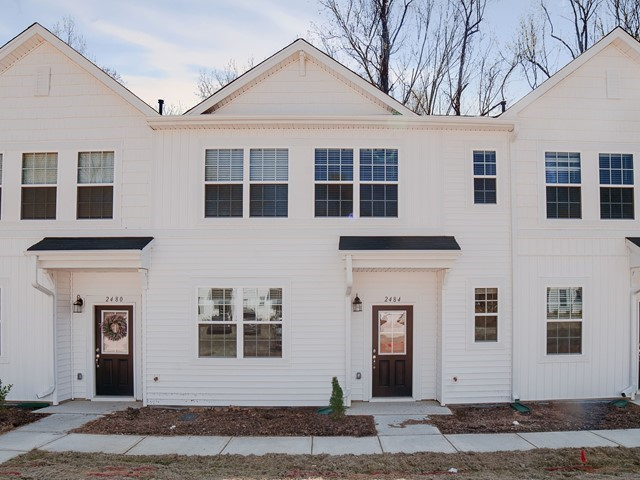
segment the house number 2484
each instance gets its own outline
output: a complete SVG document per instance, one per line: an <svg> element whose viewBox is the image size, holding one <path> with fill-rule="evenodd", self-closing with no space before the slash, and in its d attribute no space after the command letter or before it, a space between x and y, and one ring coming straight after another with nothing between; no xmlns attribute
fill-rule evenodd
<svg viewBox="0 0 640 480"><path fill-rule="evenodd" d="M401 301L401 297L397 296L385 296L384 298L384 302L387 303L398 303Z"/></svg>
<svg viewBox="0 0 640 480"><path fill-rule="evenodd" d="M106 302L110 302L119 303L123 302L123 297L121 296L106 296L105 301Z"/></svg>

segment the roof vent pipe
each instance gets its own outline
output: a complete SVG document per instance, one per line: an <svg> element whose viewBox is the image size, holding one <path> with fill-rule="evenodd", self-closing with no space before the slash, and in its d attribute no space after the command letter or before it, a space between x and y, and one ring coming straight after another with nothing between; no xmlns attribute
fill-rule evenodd
<svg viewBox="0 0 640 480"><path fill-rule="evenodd" d="M164 100L162 99L158 99L158 111L160 115L163 115Z"/></svg>

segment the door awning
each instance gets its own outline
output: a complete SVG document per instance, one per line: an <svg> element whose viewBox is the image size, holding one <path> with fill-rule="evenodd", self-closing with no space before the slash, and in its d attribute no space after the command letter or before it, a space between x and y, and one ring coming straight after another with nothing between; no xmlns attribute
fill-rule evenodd
<svg viewBox="0 0 640 480"><path fill-rule="evenodd" d="M128 270L147 269L149 265L148 250L153 237L47 237L28 248L24 254L37 257L38 267L44 269L83 269Z"/></svg>
<svg viewBox="0 0 640 480"><path fill-rule="evenodd" d="M339 249L345 256L351 257L353 271L372 269L376 270L435 269L448 269L461 254L461 249L454 236L340 236Z"/></svg>
<svg viewBox="0 0 640 480"><path fill-rule="evenodd" d="M629 251L630 259L630 264L631 268L635 268L640 267L640 237L626 237L626 244Z"/></svg>

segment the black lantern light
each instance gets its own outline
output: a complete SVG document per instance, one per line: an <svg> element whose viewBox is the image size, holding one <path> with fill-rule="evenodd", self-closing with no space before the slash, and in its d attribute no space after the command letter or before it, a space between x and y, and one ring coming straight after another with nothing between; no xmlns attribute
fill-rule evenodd
<svg viewBox="0 0 640 480"><path fill-rule="evenodd" d="M363 307L362 302L357 293L352 303L352 311L355 312L361 312Z"/></svg>
<svg viewBox="0 0 640 480"><path fill-rule="evenodd" d="M84 301L78 294L76 300L72 305L73 305L73 313L82 313L84 305Z"/></svg>

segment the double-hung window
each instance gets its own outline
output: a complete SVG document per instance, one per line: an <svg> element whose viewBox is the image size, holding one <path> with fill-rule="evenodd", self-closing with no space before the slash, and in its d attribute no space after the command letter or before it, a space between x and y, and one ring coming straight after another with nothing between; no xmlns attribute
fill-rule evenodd
<svg viewBox="0 0 640 480"><path fill-rule="evenodd" d="M243 149L208 149L205 153L205 217L243 217Z"/></svg>
<svg viewBox="0 0 640 480"><path fill-rule="evenodd" d="M113 192L114 170L114 151L97 151L95 152L79 152L78 157L77 182L77 219L113 219Z"/></svg>
<svg viewBox="0 0 640 480"><path fill-rule="evenodd" d="M473 151L473 158L474 194L474 204L497 204L496 151Z"/></svg>
<svg viewBox="0 0 640 480"><path fill-rule="evenodd" d="M315 217L345 217L353 215L353 149L324 148L315 150Z"/></svg>
<svg viewBox="0 0 640 480"><path fill-rule="evenodd" d="M57 180L58 153L23 153L22 170L21 215L21 219L56 219Z"/></svg>
<svg viewBox="0 0 640 480"><path fill-rule="evenodd" d="M283 302L282 288L254 287L252 288L198 288L198 356L218 358L282 358Z"/></svg>
<svg viewBox="0 0 640 480"><path fill-rule="evenodd" d="M288 217L288 149L250 149L250 217Z"/></svg>
<svg viewBox="0 0 640 480"><path fill-rule="evenodd" d="M360 217L398 217L398 149L360 149Z"/></svg>
<svg viewBox="0 0 640 480"><path fill-rule="evenodd" d="M633 155L629 154L606 154L600 153L599 159L600 201L600 215L601 219L634 219L634 188Z"/></svg>
<svg viewBox="0 0 640 480"><path fill-rule="evenodd" d="M580 153L574 152L545 152L546 203L547 219L581 219L581 172Z"/></svg>
<svg viewBox="0 0 640 480"><path fill-rule="evenodd" d="M582 287L548 287L546 301L547 305L546 322L546 355L581 354L582 348L583 328L582 330L583 315Z"/></svg>
<svg viewBox="0 0 640 480"><path fill-rule="evenodd" d="M475 342L497 342L498 338L498 288L475 288L475 294L474 305L475 303L474 336Z"/></svg>

